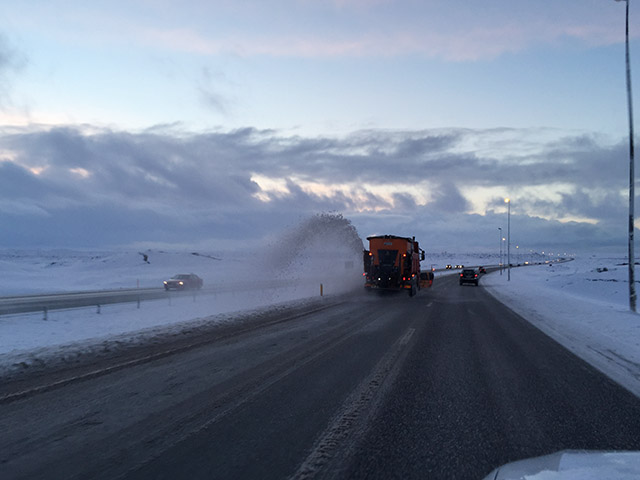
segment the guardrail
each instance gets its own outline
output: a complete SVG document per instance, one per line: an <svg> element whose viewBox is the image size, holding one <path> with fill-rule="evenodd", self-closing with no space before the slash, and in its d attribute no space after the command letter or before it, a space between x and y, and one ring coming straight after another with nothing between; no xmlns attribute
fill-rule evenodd
<svg viewBox="0 0 640 480"><path fill-rule="evenodd" d="M137 289L77 292L53 294L0 297L0 315L32 312L91 306L97 306L116 303L139 302L143 300L166 298L168 294L162 287L154 289Z"/></svg>
<svg viewBox="0 0 640 480"><path fill-rule="evenodd" d="M285 279L257 280L251 280L244 282L229 282L214 284L206 288L199 290L166 291L163 287L155 288L139 288L127 289L40 294L0 297L0 315L25 313L42 311L46 320L48 311L55 310L95 306L99 312L102 305L121 303L138 303L149 300L164 299L171 301L172 297L194 296L194 298L234 292L246 292L256 289L262 290L284 288L294 284L301 285L321 285L318 279Z"/></svg>

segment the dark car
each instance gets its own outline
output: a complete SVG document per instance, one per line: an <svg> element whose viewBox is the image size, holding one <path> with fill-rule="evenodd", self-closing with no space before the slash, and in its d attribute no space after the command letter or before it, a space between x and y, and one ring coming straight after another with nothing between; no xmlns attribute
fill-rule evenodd
<svg viewBox="0 0 640 480"><path fill-rule="evenodd" d="M200 277L195 274L191 273L192 274L179 274L175 275L170 279L163 282L165 290L176 289L176 290L195 289L201 289L203 285L203 281Z"/></svg>
<svg viewBox="0 0 640 480"><path fill-rule="evenodd" d="M486 271L485 267L481 266L478 269L478 273L483 274L487 273L486 272Z"/></svg>
<svg viewBox="0 0 640 480"><path fill-rule="evenodd" d="M477 287L478 283L478 273L473 269L463 269L461 273L460 274L460 285L463 285L465 283L471 283L476 285Z"/></svg>

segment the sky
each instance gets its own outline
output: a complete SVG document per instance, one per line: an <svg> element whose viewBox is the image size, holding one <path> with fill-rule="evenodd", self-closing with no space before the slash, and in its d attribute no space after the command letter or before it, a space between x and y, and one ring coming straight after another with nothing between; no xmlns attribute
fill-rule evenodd
<svg viewBox="0 0 640 480"><path fill-rule="evenodd" d="M508 229L506 197L511 198L511 243L528 251L626 250L628 218L628 126L624 55L625 2L610 0L464 0L368 0L196 1L140 0L80 1L0 0L0 248L196 247L212 249L261 243L317 213L336 212L351 220L362 238L376 234L415 235L427 251L496 251ZM637 34L640 11L631 1L630 18L632 84L635 92L640 45Z"/></svg>

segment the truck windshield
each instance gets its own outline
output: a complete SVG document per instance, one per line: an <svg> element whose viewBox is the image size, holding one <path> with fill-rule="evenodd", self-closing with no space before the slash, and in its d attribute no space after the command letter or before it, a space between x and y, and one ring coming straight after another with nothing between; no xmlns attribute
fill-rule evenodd
<svg viewBox="0 0 640 480"><path fill-rule="evenodd" d="M393 266L395 263L398 254L398 250L378 250L379 264L382 266Z"/></svg>

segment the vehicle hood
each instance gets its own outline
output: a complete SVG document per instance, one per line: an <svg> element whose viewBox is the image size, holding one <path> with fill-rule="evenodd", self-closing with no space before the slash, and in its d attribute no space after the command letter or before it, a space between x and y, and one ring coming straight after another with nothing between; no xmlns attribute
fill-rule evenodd
<svg viewBox="0 0 640 480"><path fill-rule="evenodd" d="M490 473L484 480L569 480L605 479L628 480L640 478L640 451L591 451L565 450L553 454L517 461L501 466Z"/></svg>

